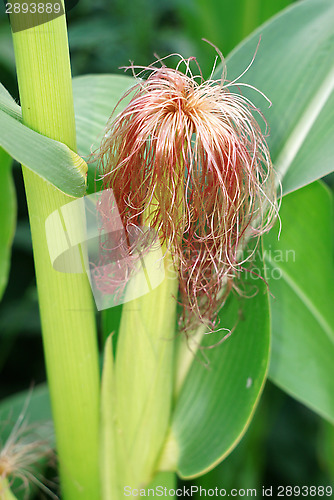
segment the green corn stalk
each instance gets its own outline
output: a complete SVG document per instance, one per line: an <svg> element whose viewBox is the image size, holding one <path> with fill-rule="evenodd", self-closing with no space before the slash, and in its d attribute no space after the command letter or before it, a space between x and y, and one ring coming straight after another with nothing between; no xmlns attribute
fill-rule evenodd
<svg viewBox="0 0 334 500"><path fill-rule="evenodd" d="M50 214L74 199L67 196L23 166L23 172L31 227L45 356L55 428L63 500L100 500L98 453L99 431L99 380L98 357L94 312L88 280L86 274L68 274L57 272L52 268L46 240L45 221ZM64 143L74 151L76 150L76 138L68 45L65 14L45 23L13 32L13 38L22 111L24 124L40 133ZM20 23L19 17L27 14L13 14L10 21Z"/></svg>

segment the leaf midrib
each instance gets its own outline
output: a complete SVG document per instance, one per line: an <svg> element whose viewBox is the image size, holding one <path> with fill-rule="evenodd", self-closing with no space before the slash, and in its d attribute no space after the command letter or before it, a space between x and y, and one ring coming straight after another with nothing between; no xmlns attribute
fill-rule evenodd
<svg viewBox="0 0 334 500"><path fill-rule="evenodd" d="M305 141L309 133L320 114L324 108L334 89L334 64L329 70L327 75L306 108L295 125L293 129L282 148L274 164L281 181L283 180L289 169L293 161L297 155Z"/></svg>

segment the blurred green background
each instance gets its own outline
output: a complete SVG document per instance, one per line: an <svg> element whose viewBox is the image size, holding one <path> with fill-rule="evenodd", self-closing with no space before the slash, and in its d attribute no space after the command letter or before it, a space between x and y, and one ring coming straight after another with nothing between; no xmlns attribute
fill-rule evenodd
<svg viewBox="0 0 334 500"><path fill-rule="evenodd" d="M200 39L205 38L217 46L225 56L245 37L268 18L291 3L287 0L165 0L133 0L129 2L122 0L81 0L77 3L68 1L67 12L71 58L73 75L100 73L121 73L120 67L132 61L139 65L149 65L154 59L154 54L163 57L171 53L180 53L185 57L196 56L205 77L210 75L215 56L215 50ZM331 428L307 408L292 399L268 382L262 400L249 430L240 444L224 462L213 471L194 482L208 488L260 488L264 485L329 485L334 474L333 451L328 449L328 435L333 432ZM18 221L14 242L9 283L0 306L0 370L1 374L0 395L2 399L45 381L45 374L32 251L25 196L20 166L14 163L13 172L17 196ZM0 67L1 81L13 96L18 100L14 58L9 22L2 2L0 13ZM30 498L45 498L41 492Z"/></svg>

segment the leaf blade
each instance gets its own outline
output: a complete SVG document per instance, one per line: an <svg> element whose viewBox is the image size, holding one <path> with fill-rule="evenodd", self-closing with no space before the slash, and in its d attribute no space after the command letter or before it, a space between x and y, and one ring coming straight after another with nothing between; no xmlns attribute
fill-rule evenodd
<svg viewBox="0 0 334 500"><path fill-rule="evenodd" d="M8 280L10 264L11 252L11 247L14 235L16 220L16 198L14 185L12 177L11 168L12 159L5 152L1 147L0 150L0 214L1 218L0 233L0 301L2 297Z"/></svg>
<svg viewBox="0 0 334 500"><path fill-rule="evenodd" d="M90 156L92 150L96 149L102 137L107 122L112 112L125 92L129 90L136 82L132 77L120 75L87 75L73 78L73 92L76 121L78 152L83 156ZM120 105L118 111L122 109L127 101L125 99Z"/></svg>
<svg viewBox="0 0 334 500"><path fill-rule="evenodd" d="M332 360L334 356L334 313L332 305L334 301L333 279L334 275L332 260L333 241L331 226L331 214L333 210L332 197L326 187L317 182L287 196L283 201L281 213L283 231L278 242L277 237L277 229L264 237L265 250L264 256L269 268L269 286L274 297L271 301L273 330L273 343L269 377L278 386L328 420L334 423L334 372ZM287 250L295 252L295 258L287 259ZM276 275L281 279L274 279Z"/></svg>
<svg viewBox="0 0 334 500"><path fill-rule="evenodd" d="M85 193L86 187L86 180L87 166L84 160L64 144L44 136L36 132L22 124L22 118L21 109L2 85L0 85L0 146L13 158L33 171L65 193L75 197L81 196Z"/></svg>
<svg viewBox="0 0 334 500"><path fill-rule="evenodd" d="M172 435L177 444L179 456L176 468L180 476L186 478L195 477L210 470L228 455L241 439L249 424L263 388L267 373L270 341L270 324L269 303L265 284L260 280L256 284L259 291L255 298L243 300L242 307L243 320L239 321L235 332L221 345L207 351L210 362L210 369L206 370L199 362L194 361L183 386L174 411L172 425ZM238 320L240 313L240 304L236 296L230 296L220 314L222 326L232 329ZM205 335L204 345L211 345L215 342L210 335Z"/></svg>
<svg viewBox="0 0 334 500"><path fill-rule="evenodd" d="M236 79L241 72L239 68L247 68L261 36L261 42L254 61L242 80L262 91L273 103L272 107L263 111L270 127L270 135L268 141L274 165L283 179L283 194L291 192L328 174L333 170L334 145L331 132L334 121L334 72L331 53L334 49L334 4L328 0L306 0L295 4L264 24L234 50L227 59L228 76L229 80ZM256 107L263 110L264 106L262 97L249 89L242 86L242 92L253 101ZM221 69L214 74L216 78L220 77Z"/></svg>

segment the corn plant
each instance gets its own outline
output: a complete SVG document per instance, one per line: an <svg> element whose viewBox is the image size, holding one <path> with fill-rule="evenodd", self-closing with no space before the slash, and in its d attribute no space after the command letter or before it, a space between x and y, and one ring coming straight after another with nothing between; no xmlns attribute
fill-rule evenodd
<svg viewBox="0 0 334 500"><path fill-rule="evenodd" d="M328 421L334 423L333 353L333 277L331 223L332 193L320 179L333 171L333 99L334 77L332 64L334 8L330 0L304 0L281 12L247 38L224 60L218 47L211 47L216 62L209 78L205 79L194 57L179 57L172 68L165 57L146 67L129 66L130 75L87 75L72 79L63 1L32 13L31 3L21 3L10 14L20 98L20 107L2 85L0 89L1 165L0 209L3 216L0 283L2 294L6 284L14 218L10 165L12 157L22 165L31 229L49 391L33 392L30 403L50 397L61 492L63 500L118 499L159 483L173 490L177 476L186 479L198 477L213 469L237 446L250 424L267 378ZM34 477L34 466L48 455L43 441L26 440L22 412L0 455L0 486L3 498L14 499L10 481L16 476L26 483ZM96 310L101 310L103 342L97 343ZM97 260L92 262L91 243Z"/></svg>

